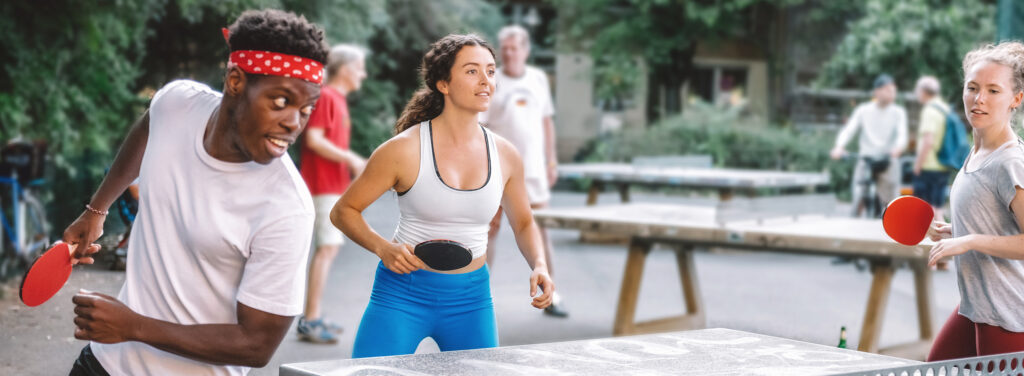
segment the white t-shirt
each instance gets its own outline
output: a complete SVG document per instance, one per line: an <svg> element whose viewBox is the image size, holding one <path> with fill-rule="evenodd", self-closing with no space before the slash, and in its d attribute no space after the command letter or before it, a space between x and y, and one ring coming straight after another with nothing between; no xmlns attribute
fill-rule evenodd
<svg viewBox="0 0 1024 376"><path fill-rule="evenodd" d="M547 174L544 127L543 119L555 114L546 73L536 68L527 66L523 75L519 77L509 77L500 68L496 74L496 88L488 111L481 114L480 119L488 128L509 141L517 148L523 160L525 180L528 195L531 203L547 202L550 196Z"/></svg>
<svg viewBox="0 0 1024 376"><path fill-rule="evenodd" d="M218 160L209 155L202 144L205 127L213 111L221 100L221 94L200 83L180 80L168 84L155 95L150 106L149 136L140 171L140 205L129 243L126 280L117 298L136 312L149 317L185 325L224 323L237 323L236 302L258 310L282 316L297 316L303 308L306 262L312 234L314 211L309 192L290 158L286 155L264 166L255 162L231 163ZM91 347L102 366L113 375L246 375L249 367L212 365L165 352L140 342L105 344L93 342Z"/></svg>
<svg viewBox="0 0 1024 376"><path fill-rule="evenodd" d="M878 106L875 100L858 105L837 137L836 146L843 149L856 133L860 129L859 147L858 151L861 156L881 157L888 155L894 148L905 149L908 140L907 115L903 107L892 103L884 107Z"/></svg>

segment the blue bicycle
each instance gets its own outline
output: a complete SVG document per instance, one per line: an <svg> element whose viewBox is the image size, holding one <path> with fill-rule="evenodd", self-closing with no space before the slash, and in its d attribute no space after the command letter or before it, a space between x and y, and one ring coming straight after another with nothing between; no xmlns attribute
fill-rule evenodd
<svg viewBox="0 0 1024 376"><path fill-rule="evenodd" d="M44 207L38 198L32 194L33 187L37 187L45 183L42 178L28 180L20 178L33 163L42 163L37 161L32 161L33 155L40 158L39 154L22 152L26 143L11 144L4 147L0 164L0 170L4 171L4 176L0 176L0 186L6 186L10 201L0 200L0 281L6 280L24 271L50 244L50 226L46 219Z"/></svg>

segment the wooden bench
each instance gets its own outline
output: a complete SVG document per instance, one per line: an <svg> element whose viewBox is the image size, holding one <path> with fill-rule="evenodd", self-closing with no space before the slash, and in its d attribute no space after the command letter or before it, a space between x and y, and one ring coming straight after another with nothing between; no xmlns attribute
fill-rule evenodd
<svg viewBox="0 0 1024 376"><path fill-rule="evenodd" d="M908 357L922 357L927 352L933 337L931 311L932 301L930 271L926 265L931 242L911 247L893 242L886 236L879 220L859 219L822 215L791 213L781 216L758 216L746 208L768 205L768 201L753 201L745 203L729 203L721 207L640 203L570 208L552 208L535 211L534 215L540 226L622 235L630 237L628 252L613 331L617 335L701 328L705 326L705 313L697 280L693 250L717 247L762 252L778 252L863 258L870 261L872 280L860 336L859 350ZM645 261L654 244L662 244L674 249L686 310L683 315L645 322L635 322L635 312ZM882 324L895 269L900 263L907 263L913 271L920 332L919 341L879 351L878 345Z"/></svg>

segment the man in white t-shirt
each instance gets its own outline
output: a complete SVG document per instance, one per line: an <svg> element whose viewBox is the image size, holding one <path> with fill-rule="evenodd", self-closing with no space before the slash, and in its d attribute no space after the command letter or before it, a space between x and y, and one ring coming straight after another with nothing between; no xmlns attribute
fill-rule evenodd
<svg viewBox="0 0 1024 376"><path fill-rule="evenodd" d="M546 208L550 199L550 189L557 177L557 161L555 147L555 136L553 120L554 109L547 77L543 71L526 64L530 51L530 37L525 28L517 25L503 27L498 33L502 67L496 74L496 88L488 111L482 113L480 119L487 127L515 145L523 159L525 182L532 209ZM495 254L495 241L500 227L502 211L500 207L491 223L488 242L487 261L492 268ZM558 317L566 317L568 313L561 304L561 299L556 291L553 302L543 312ZM545 228L539 228L544 242L549 271L553 271L552 247Z"/></svg>
<svg viewBox="0 0 1024 376"><path fill-rule="evenodd" d="M307 188L286 151L301 133L318 98L327 51L320 28L291 13L269 10L245 12L224 32L231 51L222 94L198 82L182 80L169 83L155 94L147 113L133 125L110 170L81 216L64 231L63 241L76 244L77 262L91 263L95 245L89 246L100 236L109 205L138 176L141 202L130 242L125 283L117 297L83 290L74 296L75 338L90 341L73 366L71 375L247 375L249 368L267 365L297 314L302 313L306 264L314 220L313 204Z"/></svg>
<svg viewBox="0 0 1024 376"><path fill-rule="evenodd" d="M861 200L866 179L873 176L877 189L877 196L883 206L899 195L901 169L898 159L906 147L908 139L907 114L903 107L894 103L897 91L893 78L885 73L875 78L872 101L860 104L854 111L837 137L835 145L830 154L833 159L839 159L846 153L845 148L855 135L859 135L858 151L859 155L852 178L852 193L855 215L859 215L864 208Z"/></svg>

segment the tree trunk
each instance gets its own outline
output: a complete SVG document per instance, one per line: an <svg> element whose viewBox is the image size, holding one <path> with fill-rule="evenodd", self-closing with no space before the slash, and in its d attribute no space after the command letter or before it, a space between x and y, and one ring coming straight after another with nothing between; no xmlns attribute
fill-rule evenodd
<svg viewBox="0 0 1024 376"><path fill-rule="evenodd" d="M688 46L675 49L670 52L672 58L670 62L651 66L651 72L648 77L648 88L647 109L648 121L652 124L664 116L670 116L680 113L683 107L681 90L691 74L693 66L693 59L696 52L696 42L692 41Z"/></svg>

